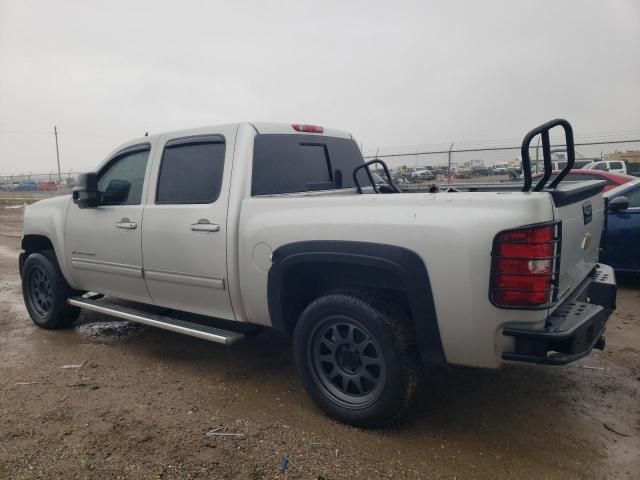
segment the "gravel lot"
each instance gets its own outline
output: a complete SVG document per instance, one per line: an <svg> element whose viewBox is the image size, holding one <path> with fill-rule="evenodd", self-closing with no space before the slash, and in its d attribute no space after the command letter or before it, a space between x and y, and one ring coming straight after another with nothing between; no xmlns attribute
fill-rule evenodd
<svg viewBox="0 0 640 480"><path fill-rule="evenodd" d="M295 376L287 339L267 331L231 349L196 339L84 313L75 329L53 332L35 328L23 307L17 264L22 218L22 208L0 209L0 392L0 479L63 478L306 478L544 479L640 478L640 279L620 278L618 310L609 323L606 349L567 367L527 366L490 371L450 367L428 372L428 381L415 404L401 422L384 430L366 431L341 425L323 416L309 400ZM220 432L240 434L236 436L207 437L207 431L221 427ZM284 475L278 472L284 454L292 461Z"/></svg>

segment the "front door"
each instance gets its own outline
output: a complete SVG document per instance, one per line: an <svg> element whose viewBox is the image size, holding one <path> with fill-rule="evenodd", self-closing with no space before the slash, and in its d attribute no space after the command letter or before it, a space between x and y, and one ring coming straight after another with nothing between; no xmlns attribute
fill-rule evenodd
<svg viewBox="0 0 640 480"><path fill-rule="evenodd" d="M142 273L141 233L142 227L142 203L147 187L145 180L150 170L149 159L151 147L148 143L127 148L119 152L102 167L98 173L99 207L80 209L77 205L71 204L67 214L65 230L65 254L71 267L71 273L76 284L81 289L146 303L151 302Z"/></svg>
<svg viewBox="0 0 640 480"><path fill-rule="evenodd" d="M629 208L619 211L611 211L607 212L607 225L605 247L605 253L602 259L603 263L609 264L617 270L624 271L640 271L640 186L623 194L629 201Z"/></svg>
<svg viewBox="0 0 640 480"><path fill-rule="evenodd" d="M152 176L158 180L151 186L145 208L142 235L142 246L144 254L144 271L147 287L155 304L166 307L226 319L234 319L228 288L226 255L227 251L227 212L233 148L227 148L227 139L235 139L235 127L227 127L213 134L193 135L180 138L165 136L160 139L158 157L160 161L154 161Z"/></svg>

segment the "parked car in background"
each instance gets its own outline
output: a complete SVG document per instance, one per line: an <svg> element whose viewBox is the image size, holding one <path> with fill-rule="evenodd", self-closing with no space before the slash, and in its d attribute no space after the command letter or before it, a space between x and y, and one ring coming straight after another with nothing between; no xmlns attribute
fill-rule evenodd
<svg viewBox="0 0 640 480"><path fill-rule="evenodd" d="M508 164L504 163L500 163L502 164L496 164L492 166L492 170L494 175L507 175L508 173Z"/></svg>
<svg viewBox="0 0 640 480"><path fill-rule="evenodd" d="M38 186L37 182L33 181L27 181L29 182L24 182L17 185L18 186L14 189L17 191L36 191L38 187Z"/></svg>
<svg viewBox="0 0 640 480"><path fill-rule="evenodd" d="M57 186L55 182L40 182L37 187L38 192L39 191L53 191L57 190Z"/></svg>
<svg viewBox="0 0 640 480"><path fill-rule="evenodd" d="M19 183L17 182L8 182L1 185L0 184L0 189L6 191L10 191L14 190L18 187Z"/></svg>
<svg viewBox="0 0 640 480"><path fill-rule="evenodd" d="M568 181L604 180L607 182L603 191L606 192L630 181L636 180L636 177L620 174L610 173L598 170L572 169L563 180ZM537 174L533 175L534 182L543 176L542 172ZM561 170L557 170L552 173L550 181L554 179Z"/></svg>
<svg viewBox="0 0 640 480"><path fill-rule="evenodd" d="M573 169L580 169L585 168L585 166L594 162L590 159L576 159L573 166ZM553 170L561 170L565 168L567 164L567 160L561 160L557 161L551 161ZM540 164L540 170L543 170L545 168Z"/></svg>
<svg viewBox="0 0 640 480"><path fill-rule="evenodd" d="M606 214L605 231L602 243L603 251L600 260L612 266L616 271L640 273L640 179L635 179L609 191L604 195L607 208Z"/></svg>
<svg viewBox="0 0 640 480"><path fill-rule="evenodd" d="M472 174L471 169L465 168L460 168L456 171L455 176L455 178L460 179L467 179L471 178Z"/></svg>
<svg viewBox="0 0 640 480"><path fill-rule="evenodd" d="M598 161L596 162L591 162L583 167L581 168L587 169L604 171L614 173L627 174L627 167L624 161Z"/></svg>
<svg viewBox="0 0 640 480"><path fill-rule="evenodd" d="M426 168L417 168L411 172L411 178L415 180L431 180L435 179L435 176L431 170Z"/></svg>
<svg viewBox="0 0 640 480"><path fill-rule="evenodd" d="M472 175L477 176L487 176L491 174L491 170L488 167L484 166L472 166L471 171Z"/></svg>

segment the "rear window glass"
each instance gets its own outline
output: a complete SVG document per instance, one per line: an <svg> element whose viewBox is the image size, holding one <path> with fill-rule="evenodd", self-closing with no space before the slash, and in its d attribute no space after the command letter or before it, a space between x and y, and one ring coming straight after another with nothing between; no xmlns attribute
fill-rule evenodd
<svg viewBox="0 0 640 480"><path fill-rule="evenodd" d="M622 163L620 162L611 162L610 164L610 168L615 169L622 169L623 167Z"/></svg>
<svg viewBox="0 0 640 480"><path fill-rule="evenodd" d="M260 134L255 137L252 182L252 195L263 195L301 192L336 188L341 183L343 188L354 186L352 175L353 169L363 163L363 158L354 140L331 137L308 135Z"/></svg>

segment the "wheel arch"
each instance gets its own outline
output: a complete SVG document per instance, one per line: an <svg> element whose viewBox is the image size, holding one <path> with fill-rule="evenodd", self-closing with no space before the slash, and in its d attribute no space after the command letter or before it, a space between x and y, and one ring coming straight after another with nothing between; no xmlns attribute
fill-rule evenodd
<svg viewBox="0 0 640 480"><path fill-rule="evenodd" d="M268 307L273 327L287 333L291 333L300 314L309 303L320 295L336 289L364 288L388 292L407 309L411 317L422 358L428 363L444 363L445 361L428 273L423 261L416 253L403 247L366 242L340 241L304 241L283 245L274 251L268 279Z"/></svg>
<svg viewBox="0 0 640 480"><path fill-rule="evenodd" d="M47 250L55 251L53 244L47 236L36 234L27 234L22 237L21 243L21 247L24 252L20 253L19 260L19 271L21 272L26 259L30 254L40 252Z"/></svg>

